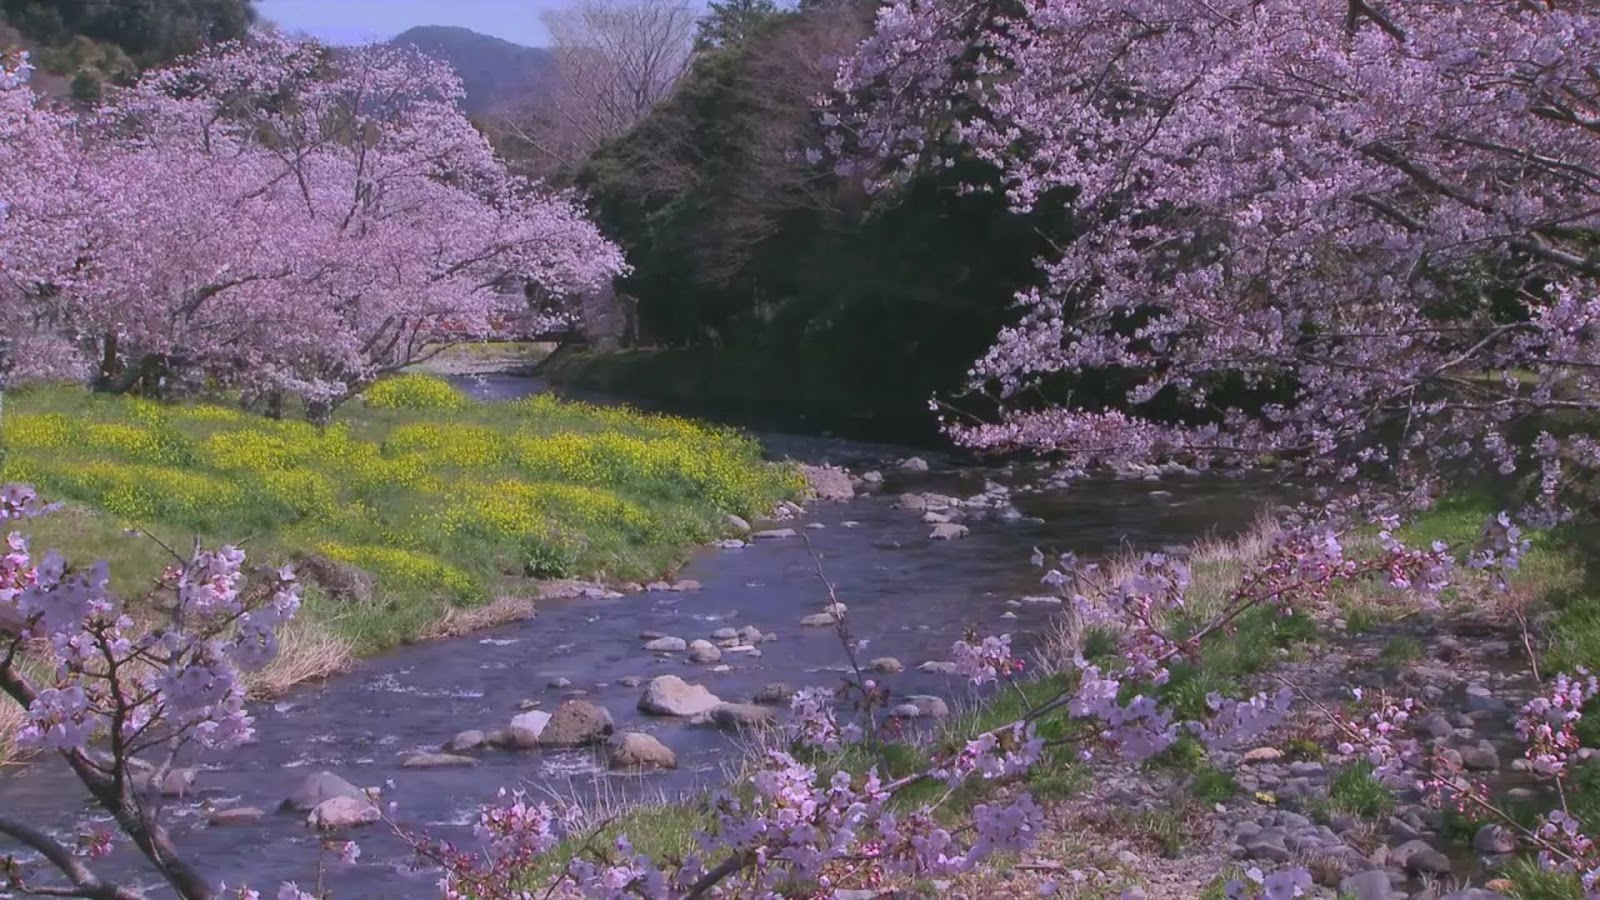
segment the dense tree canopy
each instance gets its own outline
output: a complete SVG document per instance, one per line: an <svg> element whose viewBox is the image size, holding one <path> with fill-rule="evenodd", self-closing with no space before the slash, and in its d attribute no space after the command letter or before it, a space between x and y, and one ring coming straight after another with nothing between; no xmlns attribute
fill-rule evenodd
<svg viewBox="0 0 1600 900"><path fill-rule="evenodd" d="M1013 411L998 423L956 432L977 447L1025 446L1111 460L1176 453L1243 463L1268 453L1375 463L1439 462L1485 448L1505 472L1535 457L1551 479L1562 464L1600 464L1600 448L1590 438L1514 440L1533 414L1594 407L1600 346L1595 325L1600 253L1600 18L1592 5L1318 0L1047 2L1025 6L902 0L881 11L875 33L845 69L841 84L856 100L838 144L855 141L903 176L938 165L950 138L998 169L1010 207L1026 214L1045 196L1070 195L1084 233L1043 260L1041 288L1020 294L1026 318L1006 331L972 371L973 382L1008 397ZM1117 404L1034 407L1016 402L1042 379L1090 371L1122 373L1132 384ZM1179 400L1192 411L1177 424L1147 414L1160 399Z"/></svg>
<svg viewBox="0 0 1600 900"><path fill-rule="evenodd" d="M637 297L641 341L691 350L685 368L713 356L717 361L693 394L702 399L719 392L718 411L738 415L739 390L764 411L788 404L786 419L804 414L807 424L883 436L931 435L928 396L959 387L965 365L1007 319L1009 296L1036 277L1033 261L1068 224L1047 208L1030 217L1008 216L1002 201L961 191L962 178L989 178L975 159L921 178L897 195L871 198L857 177L822 158L828 131L816 99L831 89L839 60L868 32L871 11L848 2L783 12L734 3L713 12L704 48L678 90L635 129L591 157L579 182L592 192L598 217L626 248L636 270L623 286Z"/></svg>
<svg viewBox="0 0 1600 900"><path fill-rule="evenodd" d="M104 388L192 375L266 392L293 392L321 410L383 372L412 361L446 324L471 328L524 303L515 287L530 279L556 300L598 289L622 269L621 257L566 197L510 175L457 106L461 86L447 67L409 50L377 46L337 55L320 45L258 35L246 44L224 44L171 68L152 71L91 114L73 117L43 108L24 86L0 92L0 198L6 198L0 292L11 321L29 322L28 339L56 342L63 350L45 355L57 364L83 357L66 345L93 355Z"/></svg>
<svg viewBox="0 0 1600 900"><path fill-rule="evenodd" d="M211 44L245 37L257 15L251 0L124 0L118 3L101 0L0 0L0 14L26 35L49 46L66 46L79 36L121 48L137 65L146 66L167 62Z"/></svg>

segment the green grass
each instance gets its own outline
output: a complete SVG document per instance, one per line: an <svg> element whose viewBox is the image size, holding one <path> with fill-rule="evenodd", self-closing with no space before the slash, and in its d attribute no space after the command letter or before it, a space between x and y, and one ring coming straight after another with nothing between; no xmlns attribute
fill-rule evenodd
<svg viewBox="0 0 1600 900"><path fill-rule="evenodd" d="M1329 784L1329 803L1334 810L1367 819L1376 819L1392 810L1395 804L1395 798L1392 792L1378 781L1370 764L1363 761L1344 767L1334 774Z"/></svg>
<svg viewBox="0 0 1600 900"><path fill-rule="evenodd" d="M1523 858L1512 861L1500 874L1512 884L1506 894L1509 900L1584 900L1586 893L1577 875L1570 873L1555 872L1543 870L1535 860Z"/></svg>
<svg viewBox="0 0 1600 900"><path fill-rule="evenodd" d="M1190 790L1196 799L1208 804L1221 803L1233 797L1240 789L1231 774L1208 765L1196 771L1191 778Z"/></svg>
<svg viewBox="0 0 1600 900"><path fill-rule="evenodd" d="M1384 665L1392 669L1399 669L1422 658L1424 653L1424 648L1418 639L1412 635L1393 635L1385 644L1380 653L1380 659Z"/></svg>
<svg viewBox="0 0 1600 900"><path fill-rule="evenodd" d="M565 576L634 581L660 575L680 561L689 548L724 533L726 513L756 516L802 487L795 470L765 463L755 442L735 432L679 419L537 397L494 405L471 401L439 379L412 375L380 382L321 429L299 421L273 421L221 405L171 405L55 387L8 393L1 428L0 480L33 483L47 498L70 501L64 512L28 523L35 547L59 549L73 560L108 559L122 593L136 595L171 557L141 530L176 548L186 548L196 535L209 542L243 542L255 560L278 562L311 552L351 563L374 575L377 596L369 603L333 602L312 593L306 611L363 651L378 650L422 633L448 611L479 605L497 596L530 596L532 579Z"/></svg>

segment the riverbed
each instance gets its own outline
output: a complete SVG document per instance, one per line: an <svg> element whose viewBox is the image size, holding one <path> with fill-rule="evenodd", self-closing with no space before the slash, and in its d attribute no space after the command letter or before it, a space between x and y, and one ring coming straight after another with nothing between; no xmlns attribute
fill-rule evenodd
<svg viewBox="0 0 1600 900"><path fill-rule="evenodd" d="M765 440L773 455L883 469L885 483L850 503L818 504L782 525L796 534L734 550L704 549L676 577L701 583L698 590L547 602L535 618L473 635L409 647L360 663L348 673L256 707L258 742L224 755L202 756L195 790L170 808L177 842L201 869L219 881L267 888L292 879L306 885L314 878L320 841L299 816L270 814L307 773L329 770L360 786L380 787L398 822L456 840L469 840L472 814L502 786L552 792L593 805L626 799L690 797L719 786L743 750L739 739L702 726L641 715L635 708L643 688L624 686L622 679L674 673L728 701L747 701L768 682L834 686L847 657L833 629L802 627L799 618L820 611L828 595L816 572L819 564L847 604L850 632L868 642L863 657L896 657L906 671L881 677L897 695L934 694L960 704L973 698L960 679L916 670L924 661L943 660L966 629L1013 634L1024 653L1050 634L1050 606L1007 602L1042 591L1028 557L1034 546L1095 556L1186 542L1209 532L1230 533L1250 525L1264 494L1244 483L1211 477L1079 481L1064 489L1025 494L1033 472L935 462L931 472L898 471L895 448L776 436ZM554 709L566 696L579 692L615 717L617 731L648 730L678 755L679 769L641 775L611 774L597 751L482 751L471 768L419 770L400 767L408 755L436 749L460 730L502 728L522 708ZM435 874L411 871L401 842L380 825L354 833L364 849L358 866L330 868L324 884L341 900L432 896ZM0 775L0 807L65 833L100 817L62 764L48 758ZM964 540L930 541L930 526L894 501L904 492L935 492L961 497L981 493L989 482L1012 486L1019 518L974 519ZM654 631L690 640L748 625L776 635L758 657L724 656L727 672L689 663L683 655L645 652L641 634ZM255 806L270 813L258 823L215 828L204 825L208 809ZM465 385L475 393L498 399L529 391L529 383L486 379ZM109 875L143 871L138 859L124 848L99 865Z"/></svg>

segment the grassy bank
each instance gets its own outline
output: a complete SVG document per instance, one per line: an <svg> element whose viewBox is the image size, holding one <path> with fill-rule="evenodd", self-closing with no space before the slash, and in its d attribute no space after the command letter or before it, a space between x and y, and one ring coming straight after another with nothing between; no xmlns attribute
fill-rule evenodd
<svg viewBox="0 0 1600 900"><path fill-rule="evenodd" d="M579 576L617 582L655 577L677 565L690 548L726 532L725 514L759 515L798 493L803 482L791 468L764 463L756 443L736 433L680 419L534 397L498 405L473 402L435 378L407 376L379 383L322 429L297 421L274 421L221 405L173 406L56 386L8 394L0 433L5 449L0 480L32 483L48 498L68 501L64 511L27 523L36 549L58 549L74 560L109 559L119 593L136 597L171 556L141 529L173 547L185 547L197 536L209 542L243 542L254 559L274 562L309 556L357 568L371 578L371 592L312 588L283 660L268 675L267 689L327 671L350 653L368 653L451 628L454 621L488 621L525 607L538 579Z"/></svg>

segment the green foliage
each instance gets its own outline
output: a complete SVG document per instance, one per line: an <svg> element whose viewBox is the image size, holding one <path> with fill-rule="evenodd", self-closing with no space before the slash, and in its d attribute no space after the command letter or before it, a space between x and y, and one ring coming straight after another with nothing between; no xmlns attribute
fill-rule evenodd
<svg viewBox="0 0 1600 900"><path fill-rule="evenodd" d="M539 398L497 405L475 404L441 381L409 376L375 385L380 401L349 405L331 427L262 419L226 406L165 406L149 400L90 394L69 387L10 392L0 433L7 450L0 478L35 483L46 496L78 502L109 528L146 527L181 543L194 533L251 543L271 560L314 550L372 573L385 606L336 609L336 622L364 646L402 639L429 625L450 606L478 605L503 590L516 596L529 590L523 579L583 575L638 579L657 576L689 547L722 533L725 512L754 515L797 493L804 482L792 468L765 464L757 444L734 432L677 419ZM126 549L83 542L101 529L80 524L55 545L72 556L105 556L119 564Z"/></svg>
<svg viewBox="0 0 1600 900"><path fill-rule="evenodd" d="M1380 653L1380 659L1387 666L1391 668L1400 668L1423 657L1424 650L1420 642L1416 637L1406 634L1399 634L1391 637L1385 644Z"/></svg>
<svg viewBox="0 0 1600 900"><path fill-rule="evenodd" d="M1547 871L1541 868L1536 860L1520 858L1507 865L1501 874L1512 884L1506 893L1509 900L1584 900L1586 893L1576 873Z"/></svg>
<svg viewBox="0 0 1600 900"><path fill-rule="evenodd" d="M1197 800L1212 804L1223 802L1235 795L1239 789L1237 784L1231 774L1207 765L1195 771L1190 782L1190 790Z"/></svg>
<svg viewBox="0 0 1600 900"><path fill-rule="evenodd" d="M880 197L868 197L855 178L836 176L828 160L808 160L794 149L826 145L812 99L832 86L833 68L800 62L828 52L845 55L868 27L865 6L823 3L794 12L771 14L761 0L730 0L714 6L704 50L673 96L628 134L597 150L578 176L599 218L624 247L634 268L622 289L636 298L640 341L669 349L568 365L556 373L576 384L622 390L630 396L698 414L712 413L749 424L795 426L877 437L936 434L926 399L962 388L968 367L1008 318L1011 296L1037 279L1033 260L1072 229L1060 206L1046 201L1033 216L1009 215L1002 194L959 192L961 181L993 183L989 167L969 158Z"/></svg>
<svg viewBox="0 0 1600 900"><path fill-rule="evenodd" d="M89 65L106 74L122 74L121 69L86 57L114 53L121 61L142 67L167 62L212 43L245 37L257 14L250 0L141 0L137 2L106 2L102 0L0 0L0 16L41 47L41 64L64 75Z"/></svg>
<svg viewBox="0 0 1600 900"><path fill-rule="evenodd" d="M1395 798L1392 792L1378 781L1371 764L1361 761L1344 767L1334 774L1329 783L1329 800L1332 807L1338 811L1368 819L1374 819L1386 814L1394 808Z"/></svg>

